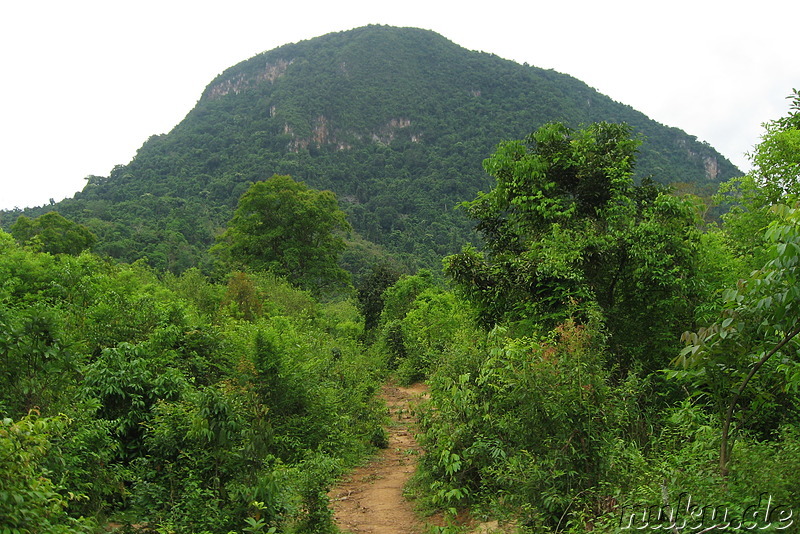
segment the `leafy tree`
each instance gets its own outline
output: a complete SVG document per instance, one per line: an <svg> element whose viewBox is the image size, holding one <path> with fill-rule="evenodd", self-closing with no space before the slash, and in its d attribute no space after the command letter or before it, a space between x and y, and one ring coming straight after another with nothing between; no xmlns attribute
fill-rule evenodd
<svg viewBox="0 0 800 534"><path fill-rule="evenodd" d="M410 383L426 379L441 361L445 358L445 354L461 342L467 343L478 335L474 328L474 315L469 305L452 293L432 287L421 292L403 318L387 325L398 327L385 329L386 338L385 342L391 349L393 344L401 340L404 357L398 366L397 377L401 382Z"/></svg>
<svg viewBox="0 0 800 534"><path fill-rule="evenodd" d="M473 299L481 303L479 307L485 326L490 326L507 317L515 321L537 313L553 313L571 298L584 300L589 296L581 267L581 248L589 252L593 247L589 241L595 222L603 224L603 211L612 195L622 197L630 182L630 174L636 143L629 139L629 128L619 125L602 124L577 134L562 124L551 124L541 128L525 140L501 143L493 156L484 162L485 170L497 180L495 188L464 205L470 216L478 221L477 228L486 242L486 255L468 246L461 254L445 259L445 270ZM595 139L595 132L603 135L605 140ZM589 160L596 160L594 165L583 164Z"/></svg>
<svg viewBox="0 0 800 534"><path fill-rule="evenodd" d="M101 401L97 418L111 422L113 433L121 445L121 453L126 460L136 457L142 453L142 439L143 423L149 419L151 410L159 400L177 398L185 385L185 379L177 369L171 368L160 374L156 374L154 362L143 353L142 347L121 342L118 347L105 349L98 359L85 367L85 394Z"/></svg>
<svg viewBox="0 0 800 534"><path fill-rule="evenodd" d="M85 496L68 493L55 477L50 476L45 466L47 456L51 449L54 436L63 433L69 424L68 418L62 415L50 418L41 416L33 411L17 421L6 419L0 420L0 524L5 532L25 532L63 534L76 534L94 532L94 526L90 520L69 518L67 511L70 499L81 499Z"/></svg>
<svg viewBox="0 0 800 534"><path fill-rule="evenodd" d="M251 321L261 314L262 310L262 305L255 284L252 280L246 273L237 272L232 274L228 282L227 292L222 304L232 311L234 316L240 316L245 319Z"/></svg>
<svg viewBox="0 0 800 534"><path fill-rule="evenodd" d="M381 264L373 267L368 274L364 277L359 285L357 293L359 308L364 318L364 329L367 331L373 330L378 326L384 306L384 292L390 287L397 282L400 276L399 273L386 264Z"/></svg>
<svg viewBox="0 0 800 534"><path fill-rule="evenodd" d="M611 341L627 359L647 359L652 367L660 367L665 339L674 335L671 318L686 316L690 280L695 252L695 211L691 203L666 194L663 188L648 182L636 188L631 179L637 143L631 136L631 129L623 124L596 123L577 131L558 123L544 126L523 141L503 142L483 166L497 181L495 188L464 205L486 241L485 253L467 246L462 253L445 259L445 271L475 304L485 327L505 322L524 329L551 328L573 314L587 318L597 306L604 312L611 331Z"/></svg>
<svg viewBox="0 0 800 534"><path fill-rule="evenodd" d="M800 332L800 281L798 277L800 261L800 209L796 203L800 189L800 92L794 90L790 115L765 124L765 133L753 156L754 170L744 178L726 186L722 191L734 193L740 204L725 220L725 229L742 250L759 249L752 262L761 262L751 274L723 293L723 309L715 322L694 332L686 332L683 337L687 345L675 361L683 370L672 374L692 382L700 394L708 395L718 412L722 424L719 467L723 477L729 473L735 435L749 429L767 438L783 423L797 421L797 391L800 386L800 367L794 356L798 349L796 338Z"/></svg>
<svg viewBox="0 0 800 534"><path fill-rule="evenodd" d="M0 412L6 412L16 417L23 415L34 407L49 412L58 402L66 403L81 357L72 352L64 338L57 314L40 306L34 306L19 313L0 305L0 400Z"/></svg>
<svg viewBox="0 0 800 534"><path fill-rule="evenodd" d="M83 251L91 248L97 240L94 234L86 227L65 218L55 211L44 214L34 219L24 216L20 216L11 227L11 233L19 243L32 246L37 250L54 254L69 254L76 255Z"/></svg>
<svg viewBox="0 0 800 534"><path fill-rule="evenodd" d="M288 176L275 175L268 180L254 183L240 199L238 207L226 230L219 238L213 250L228 264L241 265L254 270L267 270L287 278L298 286L318 291L328 290L346 283L349 275L336 264L346 245L341 233L351 229L344 214L338 207L335 195L331 192L314 190Z"/></svg>
<svg viewBox="0 0 800 534"><path fill-rule="evenodd" d="M764 124L765 132L751 157L757 182L764 190L763 194L768 200L777 201L781 196L792 195L796 197L800 194L800 90L795 89L788 98L791 99L790 112L787 116Z"/></svg>
<svg viewBox="0 0 800 534"><path fill-rule="evenodd" d="M773 424L764 429L764 409L770 407L783 415L778 422L798 419L799 414L793 413L797 402L797 391L800 386L800 365L793 356L798 350L796 337L800 332L800 209L781 206L774 208L780 218L770 226L765 237L771 244L768 253L770 258L765 265L735 287L727 290L724 295L725 307L719 321L697 331L684 334L687 345L676 360L688 373L682 375L711 395L718 408L722 422L720 469L724 477L728 472L733 443L731 436L732 425L743 430L746 419L751 429L760 423L767 436L775 430ZM758 381L756 375L763 367L770 377Z"/></svg>
<svg viewBox="0 0 800 534"><path fill-rule="evenodd" d="M769 210L770 206L783 201L790 195L796 198L800 195L800 91L794 89L791 99L790 113L785 117L765 123L761 141L750 156L754 168L751 172L722 184L715 199L718 203L729 205L729 209L722 217L729 241L740 256L749 260L751 269L759 269L767 259L762 238L764 231L777 217Z"/></svg>

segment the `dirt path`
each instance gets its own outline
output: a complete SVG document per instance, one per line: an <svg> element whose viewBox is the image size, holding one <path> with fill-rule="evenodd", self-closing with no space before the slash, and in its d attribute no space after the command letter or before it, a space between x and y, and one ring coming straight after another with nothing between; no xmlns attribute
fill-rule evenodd
<svg viewBox="0 0 800 534"><path fill-rule="evenodd" d="M382 387L381 396L387 403L392 422L388 429L389 445L366 465L355 470L329 493L336 523L342 531L357 534L417 534L423 532L424 527L415 514L411 504L403 496L403 488L416 469L416 461L421 451L414 436L413 425L416 419L412 412L415 403L428 393L426 386L419 384L404 388L389 384Z"/></svg>

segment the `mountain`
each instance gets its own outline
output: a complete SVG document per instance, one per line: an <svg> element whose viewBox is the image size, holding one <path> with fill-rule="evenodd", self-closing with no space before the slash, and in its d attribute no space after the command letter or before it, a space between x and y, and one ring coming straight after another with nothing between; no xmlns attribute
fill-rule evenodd
<svg viewBox="0 0 800 534"><path fill-rule="evenodd" d="M411 28L368 26L279 47L229 68L207 86L193 110L168 134L148 138L129 164L115 167L107 177L90 176L84 190L56 205L24 211L30 217L53 209L88 226L100 238L95 250L128 261L145 256L157 267L178 271L206 262L206 252L250 182L285 173L315 188L334 190L361 243L346 260L353 271L367 263L376 243L413 266L437 266L440 257L458 250L467 240L474 240L470 222L455 205L492 186L480 164L500 141L524 137L546 122L561 121L573 127L600 120L629 123L644 140L637 165L638 175L702 193L713 191L718 183L741 173L709 145L678 129L663 126L628 106L614 101L569 75L508 61L491 54L469 51L430 31ZM20 212L2 213L2 224L7 227Z"/></svg>

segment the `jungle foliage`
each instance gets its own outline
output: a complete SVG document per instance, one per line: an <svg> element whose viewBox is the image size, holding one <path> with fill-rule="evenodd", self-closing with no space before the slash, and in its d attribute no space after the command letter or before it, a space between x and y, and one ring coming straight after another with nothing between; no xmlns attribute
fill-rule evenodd
<svg viewBox="0 0 800 534"><path fill-rule="evenodd" d="M492 65L501 81L471 86L472 114L491 96L509 98L508 120L518 107L505 91L516 78L557 81L557 75L462 51L431 33L368 28L284 47L229 70L210 86L192 118L217 110L207 122L188 118L172 135L148 141L135 161L106 178L93 177L80 197L56 206L65 211L19 217L10 234L0 230L0 528L2 532L92 534L118 527L129 532L220 534L264 532L335 533L326 492L340 475L385 443L385 410L374 394L384 380L428 382L431 399L418 410L424 453L410 491L422 513L441 512L447 523L432 532L462 532L461 518L498 519L506 530L523 533L639 530L790 529L800 508L800 295L799 92L793 91L789 115L766 124L751 174L723 183L715 199L729 208L716 224L703 220L704 201L636 175L640 160L648 161L633 121L544 122L529 135L497 145L484 161L486 192L421 189L426 201L458 199L477 245L463 245L455 223L451 235L403 204L434 161L458 170L476 150L439 152L397 132L435 140L445 129L406 130L437 117L421 113L376 134L379 142L353 134L412 109L432 111L449 100L430 101L410 81L433 49ZM323 130L342 144L384 156L373 169L389 169L359 190L315 189L349 174L307 164L356 154L312 141ZM373 97L364 115L337 114L294 87L294 73L318 73L321 64L330 71L318 90L344 100L333 78ZM409 100L394 109L358 82L365 73L382 74ZM238 106L257 94L263 121L238 144L218 132L252 120ZM416 67L387 72L379 54L363 54L387 40ZM252 138L287 160L277 171L248 156ZM202 160L219 152L186 151L199 137L234 149L237 157ZM411 268L444 256L444 271ZM418 48L401 47L407 34L419 38ZM374 230L385 249L362 239ZM342 241L349 222L361 235ZM358 274L349 286L341 264ZM379 182L396 171L405 182ZM429 73L448 71L444 61Z"/></svg>
<svg viewBox="0 0 800 534"><path fill-rule="evenodd" d="M700 530L794 529L800 459L800 380L797 265L800 258L798 200L794 191L798 178L797 152L786 147L796 135L800 93L793 92L790 116L765 125L764 142L755 150L755 171L722 187L719 199L736 204L719 225L703 225L697 215L697 199L677 198L659 187L631 182L633 145L625 127L598 123L576 131L557 124L543 127L521 142L504 143L484 164L497 186L464 205L486 238L483 252L471 247L445 260L445 269L483 328L444 337L425 367L432 398L422 420L425 451L416 485L423 504L450 514L453 532L462 508L504 520L521 532L618 532L625 529ZM403 319L400 339L410 345L424 331ZM420 298L409 309L430 309ZM384 342L398 344L387 330ZM742 228L752 228L757 235L743 235Z"/></svg>
<svg viewBox="0 0 800 534"><path fill-rule="evenodd" d="M194 268L177 276L155 270L143 263L117 264L87 252L76 255L47 253L21 246L4 231L0 237L0 531L34 533L98 532L110 525L139 524L158 532L209 533L284 531L332 532L325 491L338 475L369 451L384 419L374 395L384 365L362 352L359 342L363 329L356 305L348 299L323 303L269 271L233 272L214 282Z"/></svg>
<svg viewBox="0 0 800 534"><path fill-rule="evenodd" d="M448 524L433 530L456 532L463 514L496 518L517 532L616 532L624 526L676 529L675 515L689 496L695 507L681 512L709 527L709 508L749 522L767 501L766 527L783 526L797 505L800 459L797 297L798 217L790 150L762 159L781 171L778 189L762 168L721 188L720 198L736 204L717 226L702 222L700 198L674 196L663 186L632 179L638 141L626 125L600 122L575 129L560 123L546 124L521 141L503 142L483 164L495 187L462 205L484 240L483 250L468 246L443 261L449 284L429 269L407 274L390 256L369 266L353 288L343 282L337 260L347 222L333 195L280 175L248 186L217 245L213 279L196 266L176 275L139 261L127 265L82 249L83 227L59 215L20 221L14 235L0 232L0 525L12 532L95 533L117 525L130 531L219 534L246 532L335 532L326 493L338 476L386 441L376 389L389 376L403 383L427 380L431 399L419 412L424 454L411 490L421 511L442 511ZM764 140L791 138L794 121L770 122ZM75 230L62 243L45 231L53 227Z"/></svg>

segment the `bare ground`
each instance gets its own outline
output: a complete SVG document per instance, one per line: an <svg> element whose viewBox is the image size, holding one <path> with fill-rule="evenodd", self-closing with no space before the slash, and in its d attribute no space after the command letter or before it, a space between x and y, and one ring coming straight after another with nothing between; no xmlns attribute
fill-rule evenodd
<svg viewBox="0 0 800 534"><path fill-rule="evenodd" d="M381 396L386 402L392 421L387 429L389 445L366 465L356 469L329 493L336 523L342 531L357 534L421 534L424 530L424 525L414 512L412 505L403 495L404 487L415 471L417 458L422 453L414 435L414 425L416 418L413 412L414 405L428 393L424 384L416 384L406 388L388 384L383 386Z"/></svg>

